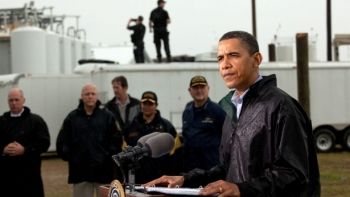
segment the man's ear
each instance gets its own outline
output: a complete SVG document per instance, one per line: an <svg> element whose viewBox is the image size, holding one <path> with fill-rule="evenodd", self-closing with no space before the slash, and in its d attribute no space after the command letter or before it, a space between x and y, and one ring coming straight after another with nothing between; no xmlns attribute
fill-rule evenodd
<svg viewBox="0 0 350 197"><path fill-rule="evenodd" d="M260 52L256 52L253 56L254 56L255 63L254 66L258 68L261 63L263 58L261 53Z"/></svg>

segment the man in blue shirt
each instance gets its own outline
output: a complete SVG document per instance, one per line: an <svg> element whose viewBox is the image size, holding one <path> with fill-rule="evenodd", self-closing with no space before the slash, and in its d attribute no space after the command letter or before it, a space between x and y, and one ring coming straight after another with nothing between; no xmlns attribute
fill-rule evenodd
<svg viewBox="0 0 350 197"><path fill-rule="evenodd" d="M198 168L208 170L219 163L219 148L222 131L222 127L226 114L222 108L208 97L209 91L209 87L205 77L199 75L192 77L188 90L193 100L186 105L182 118L183 122L182 133L184 141L184 163L183 167L185 172L189 171L195 168Z"/></svg>

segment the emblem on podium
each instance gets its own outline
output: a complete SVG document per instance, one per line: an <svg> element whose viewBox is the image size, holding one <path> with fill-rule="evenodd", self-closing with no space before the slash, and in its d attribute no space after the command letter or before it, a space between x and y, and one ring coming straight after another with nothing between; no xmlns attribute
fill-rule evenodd
<svg viewBox="0 0 350 197"><path fill-rule="evenodd" d="M124 189L121 183L117 180L113 180L110 185L109 191L108 193L108 197L125 197L125 194Z"/></svg>

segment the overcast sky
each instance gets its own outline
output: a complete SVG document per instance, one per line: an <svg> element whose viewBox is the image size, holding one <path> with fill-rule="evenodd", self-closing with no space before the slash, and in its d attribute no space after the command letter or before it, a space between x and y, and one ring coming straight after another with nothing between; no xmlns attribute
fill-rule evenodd
<svg viewBox="0 0 350 197"><path fill-rule="evenodd" d="M180 55L185 54L192 55L213 50L220 36L224 33L231 30L244 30L252 33L251 14L251 0L168 0L165 7L169 14L172 22L169 26L172 55ZM84 28L87 32L87 40L95 45L100 44L112 45L117 44L130 44L130 32L126 30L126 25L129 18L143 15L145 19L144 23L148 24L149 13L156 5L156 0L35 0L35 7L54 6L54 14L80 15L80 28ZM312 40L317 34L317 60L326 60L326 0L256 0L257 24L257 38L266 61L268 57L267 50L268 45L273 39L275 34L285 41L295 37L296 32L307 32ZM332 28L333 34L350 33L349 14L350 0L332 0L333 24ZM21 7L30 1L22 0L0 0L0 8L10 8ZM145 38L146 49L152 57L155 53L152 36L147 27L147 33ZM66 24L73 23L74 19L66 19ZM347 56L350 50L346 49Z"/></svg>

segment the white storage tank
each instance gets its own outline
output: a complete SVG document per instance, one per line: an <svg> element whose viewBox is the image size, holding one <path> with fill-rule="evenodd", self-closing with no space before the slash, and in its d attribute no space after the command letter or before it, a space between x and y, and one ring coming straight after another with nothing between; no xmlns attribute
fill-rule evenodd
<svg viewBox="0 0 350 197"><path fill-rule="evenodd" d="M81 40L77 39L74 39L73 42L73 48L72 65L72 70L74 70L74 69L78 64L78 62L81 58L82 60L82 44L83 44Z"/></svg>
<svg viewBox="0 0 350 197"><path fill-rule="evenodd" d="M308 45L309 48L308 49L309 61L318 61L317 56L317 45L316 43L312 43Z"/></svg>
<svg viewBox="0 0 350 197"><path fill-rule="evenodd" d="M288 62L293 61L293 46L291 45L280 45L276 46L276 61L283 61Z"/></svg>
<svg viewBox="0 0 350 197"><path fill-rule="evenodd" d="M309 61L318 61L317 56L317 42L318 36L316 35L318 34L309 36L309 38L308 43L309 43L308 47L309 57Z"/></svg>
<svg viewBox="0 0 350 197"><path fill-rule="evenodd" d="M72 51L73 39L69 37L63 36L61 38L60 48L61 56L61 72L65 74L70 74L73 72L72 59Z"/></svg>
<svg viewBox="0 0 350 197"><path fill-rule="evenodd" d="M84 43L83 41L82 48L82 58L84 59L88 59L92 58L92 48L91 44L85 41Z"/></svg>
<svg viewBox="0 0 350 197"><path fill-rule="evenodd" d="M53 32L48 31L46 37L46 45L47 51L46 49L47 55L47 73L50 74L57 74L61 73L60 68L60 36Z"/></svg>
<svg viewBox="0 0 350 197"><path fill-rule="evenodd" d="M11 32L11 55L12 69L12 73L25 73L46 74L47 69L46 68L47 61L46 58L46 32L40 28L29 26L21 27L16 29Z"/></svg>

